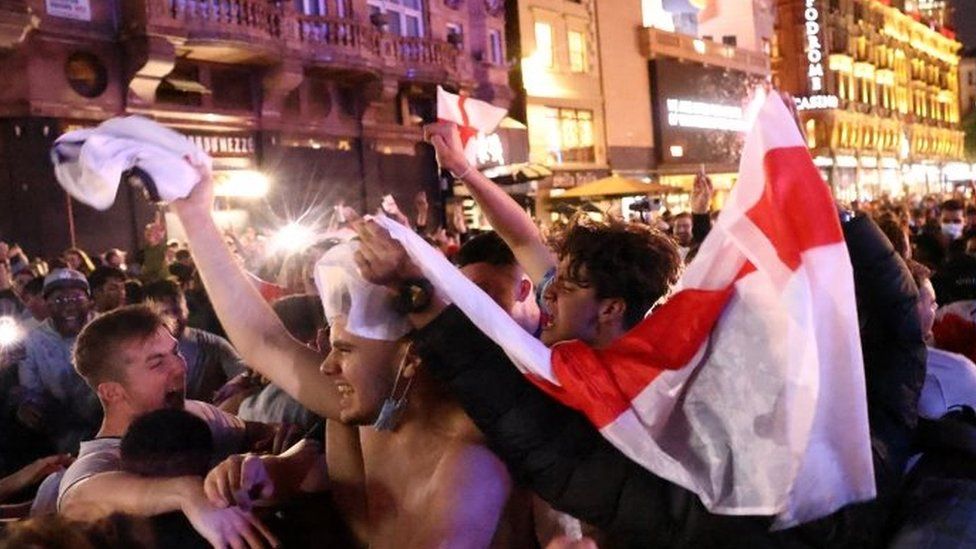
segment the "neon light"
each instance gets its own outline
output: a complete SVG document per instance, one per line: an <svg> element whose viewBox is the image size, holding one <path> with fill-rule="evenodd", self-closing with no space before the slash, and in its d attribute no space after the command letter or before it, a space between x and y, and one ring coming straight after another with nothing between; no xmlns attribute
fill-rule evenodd
<svg viewBox="0 0 976 549"><path fill-rule="evenodd" d="M743 115L743 109L738 106L723 105L680 99L667 99L666 104L668 120L669 125L673 127L708 129L742 132L746 131L746 122Z"/></svg>
<svg viewBox="0 0 976 549"><path fill-rule="evenodd" d="M817 95L815 96L795 98L796 107L798 111L814 110L835 109L839 108L839 97L831 95Z"/></svg>
<svg viewBox="0 0 976 549"><path fill-rule="evenodd" d="M819 36L821 31L820 18L820 13L816 6L816 0L806 0L804 13L805 29L807 44L808 77L811 91L818 92L823 90L823 79L824 75L823 60L823 47Z"/></svg>

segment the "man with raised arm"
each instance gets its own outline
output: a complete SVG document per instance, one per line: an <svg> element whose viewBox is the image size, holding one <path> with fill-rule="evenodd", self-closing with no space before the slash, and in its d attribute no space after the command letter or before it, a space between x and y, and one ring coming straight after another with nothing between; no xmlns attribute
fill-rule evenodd
<svg viewBox="0 0 976 549"><path fill-rule="evenodd" d="M623 544L641 546L768 546L797 545L858 547L877 544L885 534L885 522L906 461L914 425L915 405L924 369L918 320L913 311L917 296L903 265L875 225L860 216L843 224L854 272L864 354L878 500L847 507L824 519L787 531L770 533L768 518L719 516L708 513L694 494L650 473L607 442L585 417L547 397L516 370L507 357L456 308L437 303L410 317L417 331L415 338L429 369L446 384L485 435L491 448L506 461L514 476L556 507L603 528ZM677 262L673 244L670 251L644 243L644 251L609 263L630 265L637 273L608 266L608 260L641 247L622 225L612 223L594 228L572 227L557 248L560 270L546 295L552 319L547 322L542 338L547 344L577 338L599 350L637 322L654 301L665 293L670 265ZM485 211L494 209L495 229L513 245L514 238L522 243L521 250L537 267L545 261L523 211L507 206L506 196L463 164L456 129L439 123L426 129L443 165L484 187L479 195L495 205L480 204ZM396 286L400 273L412 269L403 249L380 226L370 223L359 263L366 279ZM646 293L633 293L633 286L645 286ZM656 242L648 233L646 243ZM465 352L476 347L480 353Z"/></svg>
<svg viewBox="0 0 976 549"><path fill-rule="evenodd" d="M230 454L252 449L264 433L260 426L250 425L203 402L185 400L186 366L170 328L159 314L146 306L131 306L114 310L99 317L85 327L78 337L73 359L75 369L97 395L104 411L104 420L94 439L82 442L77 460L66 470L61 480L57 505L60 513L77 520L97 520L117 512L143 516L153 516L173 511L182 511L196 530L216 547L261 547L275 543L274 537L248 512L239 508L220 508L207 500L200 477L146 478L122 471L121 440L134 420L143 414L167 408L184 409L206 421L213 437L215 458L220 459Z"/></svg>
<svg viewBox="0 0 976 549"><path fill-rule="evenodd" d="M189 198L172 203L187 233L191 251L210 297L228 335L246 361L312 411L328 419L325 452L334 501L360 541L373 547L486 547L494 543L522 547L526 541L501 516L510 494L510 480L501 461L484 446L476 430L457 404L435 382L411 350L411 341L393 326L403 324L403 317L384 305L370 313L373 331L362 329L363 300L383 296L385 291L362 282L350 261L335 260L346 278L319 278L319 288L336 298L325 304L331 327L331 350L326 358L293 339L235 262L211 216L213 190L209 172L201 168L201 181ZM401 312L424 308L423 289L406 284L398 290ZM229 505L251 485L212 490L214 501ZM268 466L268 476L299 478L303 474ZM227 486L211 479L212 486Z"/></svg>

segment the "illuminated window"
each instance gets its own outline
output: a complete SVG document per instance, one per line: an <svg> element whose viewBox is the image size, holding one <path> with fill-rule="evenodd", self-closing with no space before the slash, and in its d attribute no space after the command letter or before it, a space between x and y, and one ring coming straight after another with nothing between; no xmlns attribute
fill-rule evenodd
<svg viewBox="0 0 976 549"><path fill-rule="evenodd" d="M574 31L568 31L568 42L570 69L572 72L581 73L587 71L586 41L585 36L582 32Z"/></svg>
<svg viewBox="0 0 976 549"><path fill-rule="evenodd" d="M489 33L489 60L492 65L503 65L504 63L503 45L501 31L497 30L491 30Z"/></svg>
<svg viewBox="0 0 976 549"><path fill-rule="evenodd" d="M817 125L815 119L811 119L806 122L806 129L807 141L808 147L812 149L817 147L817 143L817 135L816 137Z"/></svg>
<svg viewBox="0 0 976 549"><path fill-rule="evenodd" d="M527 114L530 131L530 142L531 154L534 159L552 165L568 163L591 163L596 161L593 121L593 112L588 110L564 109L536 106L529 106Z"/></svg>
<svg viewBox="0 0 976 549"><path fill-rule="evenodd" d="M554 56L553 51L552 25L542 22L536 22L534 27L535 33L536 51L540 64L545 67L553 67Z"/></svg>

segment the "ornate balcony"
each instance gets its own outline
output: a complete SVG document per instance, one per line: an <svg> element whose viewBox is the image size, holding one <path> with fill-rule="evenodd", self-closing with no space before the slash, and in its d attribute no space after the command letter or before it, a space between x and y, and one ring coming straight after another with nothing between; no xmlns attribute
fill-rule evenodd
<svg viewBox="0 0 976 549"><path fill-rule="evenodd" d="M169 37L189 58L226 62L273 62L280 57L282 49L282 30L285 14L281 5L263 0L146 0L146 28L151 33Z"/></svg>
<svg viewBox="0 0 976 549"><path fill-rule="evenodd" d="M291 48L310 61L318 65L338 65L341 69L344 61L358 68L366 68L409 77L425 76L436 79L455 75L458 67L459 50L449 42L417 37L405 37L380 31L371 24L350 19L318 16L298 15L288 19L295 22L289 25L294 29L290 37Z"/></svg>
<svg viewBox="0 0 976 549"><path fill-rule="evenodd" d="M286 57L297 57L322 68L352 71L380 72L408 77L437 79L454 76L458 68L459 52L455 46L445 41L416 37L405 37L383 32L368 22L350 18L313 16L296 13L291 3L278 3L265 0L146 0L146 13L130 13L128 17L143 18L147 34L165 37L175 45L178 54L194 59L231 63L276 64Z"/></svg>

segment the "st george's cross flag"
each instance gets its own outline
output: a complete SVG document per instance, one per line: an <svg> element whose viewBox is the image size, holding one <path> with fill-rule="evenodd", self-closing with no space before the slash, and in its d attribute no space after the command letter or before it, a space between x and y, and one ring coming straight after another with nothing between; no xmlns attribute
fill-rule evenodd
<svg viewBox="0 0 976 549"><path fill-rule="evenodd" d="M505 312L410 230L384 218L378 220L406 249L430 281L506 352L528 379L566 405L582 411L617 449L655 474L695 492L711 513L776 516L772 528L780 529L823 517L847 504L875 497L864 378L851 265L833 201L813 162L793 118L778 95L757 99L756 121L745 142L738 181L714 227L668 300L623 337L599 351L575 340L547 349L509 319Z"/></svg>
<svg viewBox="0 0 976 549"><path fill-rule="evenodd" d="M473 166L477 166L477 141L476 137L480 134L489 134L495 131L507 114L507 110L483 101L451 93L438 86L437 91L437 120L454 123L458 125L460 136L466 159Z"/></svg>

